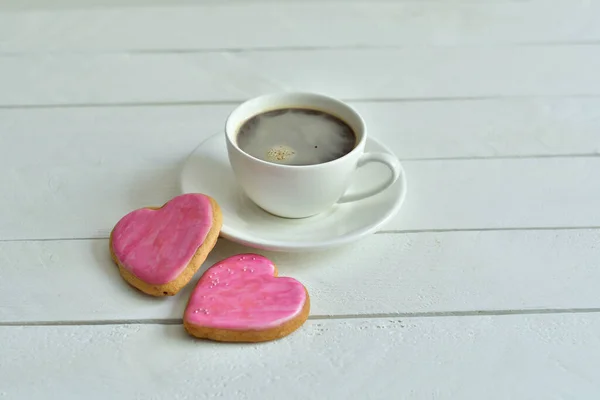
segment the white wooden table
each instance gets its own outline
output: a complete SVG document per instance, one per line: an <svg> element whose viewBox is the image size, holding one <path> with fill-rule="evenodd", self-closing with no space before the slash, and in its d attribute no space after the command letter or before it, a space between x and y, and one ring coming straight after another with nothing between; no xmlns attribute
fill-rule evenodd
<svg viewBox="0 0 600 400"><path fill-rule="evenodd" d="M600 28L600 2L579 0L391 1L188 1L175 4L164 0L60 0L55 2L0 0L0 400L9 399L536 399L596 399L600 397ZM183 160L201 140L221 130L227 113L239 102L262 93L293 89L321 92L347 100L365 115L372 135L385 142L400 157L411 182L407 198L399 214L374 235L343 249L311 254L264 253L278 264L281 274L298 278L312 293L312 316L299 331L280 341L258 345L229 345L191 340L180 321L192 284L177 297L153 300L125 285L109 257L106 238L117 219L134 208L161 204L178 193L178 175ZM205 264L249 249L221 240Z"/></svg>

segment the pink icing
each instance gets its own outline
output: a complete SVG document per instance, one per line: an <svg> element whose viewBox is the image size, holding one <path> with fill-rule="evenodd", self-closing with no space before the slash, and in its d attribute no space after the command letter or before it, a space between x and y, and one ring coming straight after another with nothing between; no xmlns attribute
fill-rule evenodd
<svg viewBox="0 0 600 400"><path fill-rule="evenodd" d="M174 198L159 210L143 209L136 210L124 216L116 225L112 234L112 245L113 251L123 267L148 284L158 285L167 283L173 280L184 270L199 247L204 241L212 225L213 211L210 201L206 196L199 194L184 194Z"/></svg>
<svg viewBox="0 0 600 400"><path fill-rule="evenodd" d="M272 262L265 257L255 254L240 254L223 260L210 267L201 277L190 298L184 314L184 319L191 324L204 327L231 330L263 330L275 327L298 316L301 312L307 299L306 291L301 283L292 278L274 277L275 268Z"/></svg>

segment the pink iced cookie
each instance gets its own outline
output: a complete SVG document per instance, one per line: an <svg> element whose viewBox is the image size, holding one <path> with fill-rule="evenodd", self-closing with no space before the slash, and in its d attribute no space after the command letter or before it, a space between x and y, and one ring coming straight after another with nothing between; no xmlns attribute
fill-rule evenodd
<svg viewBox="0 0 600 400"><path fill-rule="evenodd" d="M159 208L151 207L139 209L131 212L118 221L110 235L110 248L113 259L118 266L122 277L130 284L145 293L156 296L174 295L190 281L216 243L222 224L221 210L215 200L203 194L184 194L174 198Z"/></svg>
<svg viewBox="0 0 600 400"><path fill-rule="evenodd" d="M287 335L299 328L307 319L310 308L309 296L304 286L294 278L278 277L276 268L270 260L257 254L240 254L223 260L215 264L206 271L200 279L189 300L183 318L185 329L193 336L212 340L234 342L259 342L277 339Z"/></svg>

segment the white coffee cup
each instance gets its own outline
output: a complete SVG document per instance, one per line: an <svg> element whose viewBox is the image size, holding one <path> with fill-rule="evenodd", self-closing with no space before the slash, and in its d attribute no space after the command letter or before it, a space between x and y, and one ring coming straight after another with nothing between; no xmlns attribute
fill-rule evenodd
<svg viewBox="0 0 600 400"><path fill-rule="evenodd" d="M237 181L250 200L266 211L277 216L288 218L302 218L312 216L328 210L336 203L346 203L370 197L386 189L400 177L401 169L398 159L388 153L364 152L367 135L365 123L359 114L351 107L342 101L322 95L310 93L285 92L265 95L248 100L232 111L227 120L225 128L227 149L230 163ZM261 160L250 155L241 150L236 139L239 130L243 123L253 116L272 110L291 107L314 109L334 115L346 122L353 130L357 139L356 147L347 154L335 160L319 164L298 166L277 164ZM345 194L352 181L356 169L373 162L384 164L391 170L390 176L381 176L381 181L376 187L350 194Z"/></svg>

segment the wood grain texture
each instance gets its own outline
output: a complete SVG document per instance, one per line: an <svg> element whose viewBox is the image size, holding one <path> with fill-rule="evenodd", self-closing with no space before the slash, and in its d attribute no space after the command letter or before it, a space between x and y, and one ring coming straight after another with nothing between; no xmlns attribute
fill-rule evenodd
<svg viewBox="0 0 600 400"><path fill-rule="evenodd" d="M396 49L333 49L266 52L256 51L206 53L130 54L102 54L52 55L34 54L22 57L5 56L0 59L0 107L15 106L126 103L240 101L266 92L292 90L320 92L346 99L411 99L526 96L559 96L563 95L600 96L600 80L596 79L600 64L600 45L556 46L550 44L513 47L424 47Z"/></svg>
<svg viewBox="0 0 600 400"><path fill-rule="evenodd" d="M36 327L0 327L0 391L6 398L47 399L49 393L62 393L68 398L106 399L159 398L181 399L244 398L256 399L288 397L293 387L293 398L322 399L338 399L349 398L359 393L366 399L389 399L390 393L401 398L469 399L598 398L600 391L594 372L600 368L600 358L592 356L600 351L600 317L596 314L565 315L426 318L310 321L298 331L283 340L259 345L226 345L203 342L188 338L181 326L132 325Z"/></svg>
<svg viewBox="0 0 600 400"><path fill-rule="evenodd" d="M493 312L497 310L526 310L600 308L597 287L600 276L596 260L600 259L600 230L460 232L374 235L341 249L319 253L294 254L259 252L273 260L278 267L281 276L292 276L304 284L311 295L311 317L395 314ZM219 241L194 279L175 298L155 299L139 293L124 282L110 258L106 240L78 240L74 241L13 242L0 243L0 292L3 300L0 309L0 323L71 321L180 320L189 296L201 273L216 262L230 256L251 250L224 240Z"/></svg>
<svg viewBox="0 0 600 400"><path fill-rule="evenodd" d="M130 7L140 1L88 0L60 8L62 1L54 1L51 9L38 1L39 10L29 7L23 12L0 10L0 52L95 51L212 50L248 48L274 49L279 48L377 46L446 46L465 45L469 46L544 43L578 43L600 41L600 29L594 18L600 11L599 3L581 0L554 0L549 8L547 0L519 1L320 1L245 1L204 1L200 2L180 1L173 3L144 0L145 7ZM99 7L94 3L101 3L106 7ZM28 2L21 0L22 8Z"/></svg>

